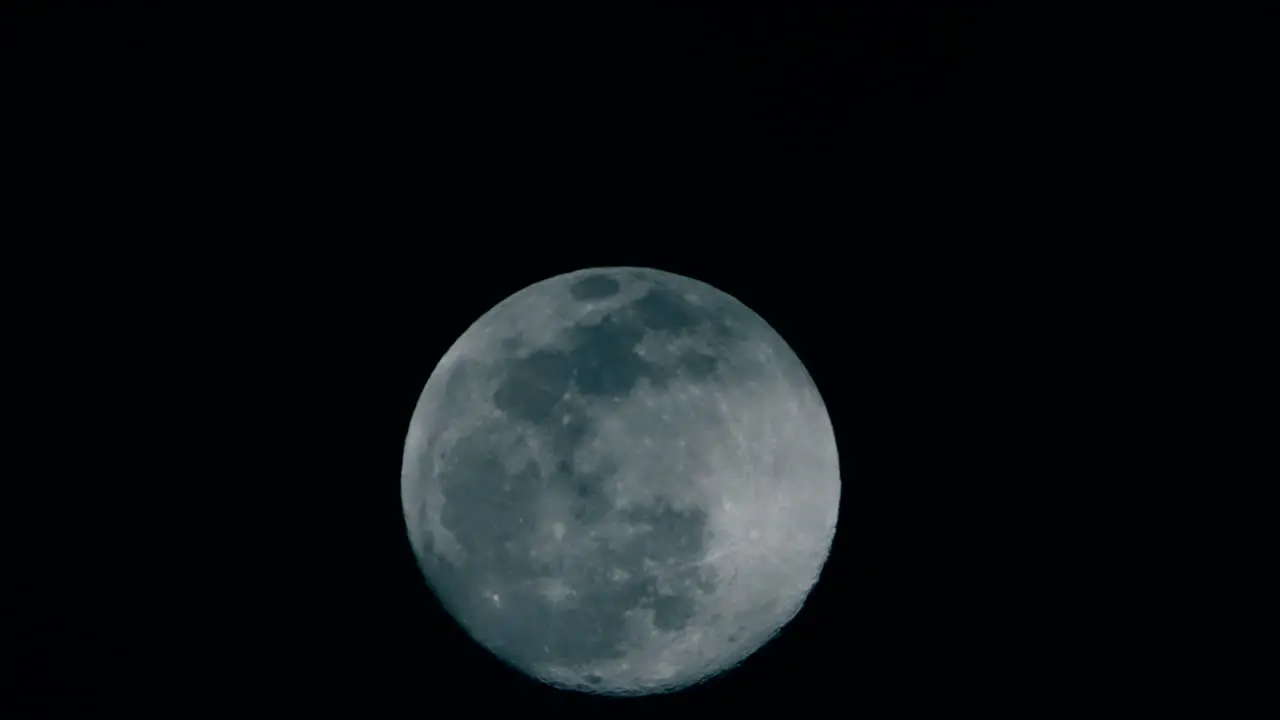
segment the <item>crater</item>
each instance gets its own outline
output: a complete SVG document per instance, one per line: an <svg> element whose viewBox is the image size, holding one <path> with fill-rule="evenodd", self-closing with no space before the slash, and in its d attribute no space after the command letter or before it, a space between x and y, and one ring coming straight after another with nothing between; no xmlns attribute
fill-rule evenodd
<svg viewBox="0 0 1280 720"><path fill-rule="evenodd" d="M664 595L658 597L653 604L653 623L657 629L670 632L683 629L696 614L697 610L697 604L691 597L683 595Z"/></svg>
<svg viewBox="0 0 1280 720"><path fill-rule="evenodd" d="M646 328L657 331L681 332L695 328L701 323L702 313L682 295L668 288L659 286L654 288L631 304L630 308Z"/></svg>
<svg viewBox="0 0 1280 720"><path fill-rule="evenodd" d="M620 289L620 283L612 277L602 274L594 274L585 277L573 283L569 288L570 294L575 300L583 301L603 299L617 294Z"/></svg>
<svg viewBox="0 0 1280 720"><path fill-rule="evenodd" d="M493 396L493 402L498 409L512 416L538 425L546 420L563 398L569 387L573 366L568 357L557 351L538 350L525 358L508 361L501 369L501 382Z"/></svg>
<svg viewBox="0 0 1280 720"><path fill-rule="evenodd" d="M698 352L690 352L681 356L679 361L681 373L692 380L704 380L714 374L719 367L721 361L714 356Z"/></svg>
<svg viewBox="0 0 1280 720"><path fill-rule="evenodd" d="M551 478L552 484L564 488L568 504L568 511L570 518L583 525L592 525L604 519L613 508L613 501L607 489L606 482L616 471L616 467L606 464L595 471L587 471L575 470L570 461L563 459L558 462L556 473Z"/></svg>

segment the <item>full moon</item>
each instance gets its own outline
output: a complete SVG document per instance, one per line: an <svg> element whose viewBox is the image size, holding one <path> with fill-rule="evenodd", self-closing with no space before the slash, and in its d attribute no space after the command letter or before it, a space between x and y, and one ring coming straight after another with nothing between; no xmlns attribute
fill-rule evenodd
<svg viewBox="0 0 1280 720"><path fill-rule="evenodd" d="M837 522L840 482L835 436L818 389L795 353L763 319L731 296L697 280L652 269L598 267L553 277L519 291L484 314L447 351L428 379L410 422L402 466L402 499L408 534L425 580L446 609L475 640L517 670L556 687L605 695L641 695L675 691L724 672L763 646L800 610L828 555Z"/></svg>

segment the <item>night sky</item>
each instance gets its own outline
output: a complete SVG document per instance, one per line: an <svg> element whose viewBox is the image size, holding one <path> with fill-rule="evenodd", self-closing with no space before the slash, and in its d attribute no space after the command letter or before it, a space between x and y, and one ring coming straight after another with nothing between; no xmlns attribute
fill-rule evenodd
<svg viewBox="0 0 1280 720"><path fill-rule="evenodd" d="M1061 207L1048 211L1044 168L1064 151L1045 76L1034 71L1035 23L982 4L599 3L543 9L467 3L216 4L8 3L3 16L8 85L30 128L9 135L38 158L23 184L43 200L39 237L88 245L56 261L97 291L66 317L80 357L92 357L66 404L47 404L62 423L129 429L126 440L84 455L87 478L26 554L13 691L4 696L22 707L190 713L208 709L444 716L505 711L909 714L1016 709L1051 681L1043 662L1071 621L1046 606L1065 592L1038 573L1055 562L1032 538L1055 506L1042 490L1072 473L1056 424L1090 387L1080 376L1098 360L1070 342L1084 289L1072 281L1078 246L1052 239L1073 217ZM399 503L401 453L410 415L435 362L472 321L505 296L556 273L594 265L650 266L694 277L730 293L764 317L795 349L823 394L838 436L844 486L833 555L803 611L781 635L735 672L675 696L625 701L586 698L545 688L507 668L465 636L424 586L405 535Z"/></svg>

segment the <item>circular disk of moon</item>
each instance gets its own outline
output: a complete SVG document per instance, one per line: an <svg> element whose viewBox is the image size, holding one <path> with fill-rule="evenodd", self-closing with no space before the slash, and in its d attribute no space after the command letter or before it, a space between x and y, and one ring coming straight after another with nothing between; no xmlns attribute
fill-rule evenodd
<svg viewBox="0 0 1280 720"><path fill-rule="evenodd" d="M557 687L610 695L638 695L678 690L730 669L766 643L797 613L819 576L835 534L840 488L836 443L828 414L813 381L794 352L764 320L728 294L690 278L644 268L597 268L556 276L516 292L477 320L449 349L430 375L411 419L402 466L402 499L408 534L423 575L445 608L476 641L519 671Z"/></svg>

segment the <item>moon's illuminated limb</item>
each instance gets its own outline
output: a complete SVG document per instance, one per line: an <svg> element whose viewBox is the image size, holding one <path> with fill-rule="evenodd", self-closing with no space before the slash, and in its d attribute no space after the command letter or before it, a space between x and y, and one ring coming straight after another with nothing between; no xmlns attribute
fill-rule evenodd
<svg viewBox="0 0 1280 720"><path fill-rule="evenodd" d="M817 390L795 355L762 319L730 297L698 281L652 270L618 268L575 272L538 283L506 299L474 324L443 357L424 389L407 438L402 484L409 533L429 584L472 635L508 662L546 681L577 689L614 694L639 694L679 688L731 666L753 652L794 615L818 576L834 533L840 489L834 435Z"/></svg>

